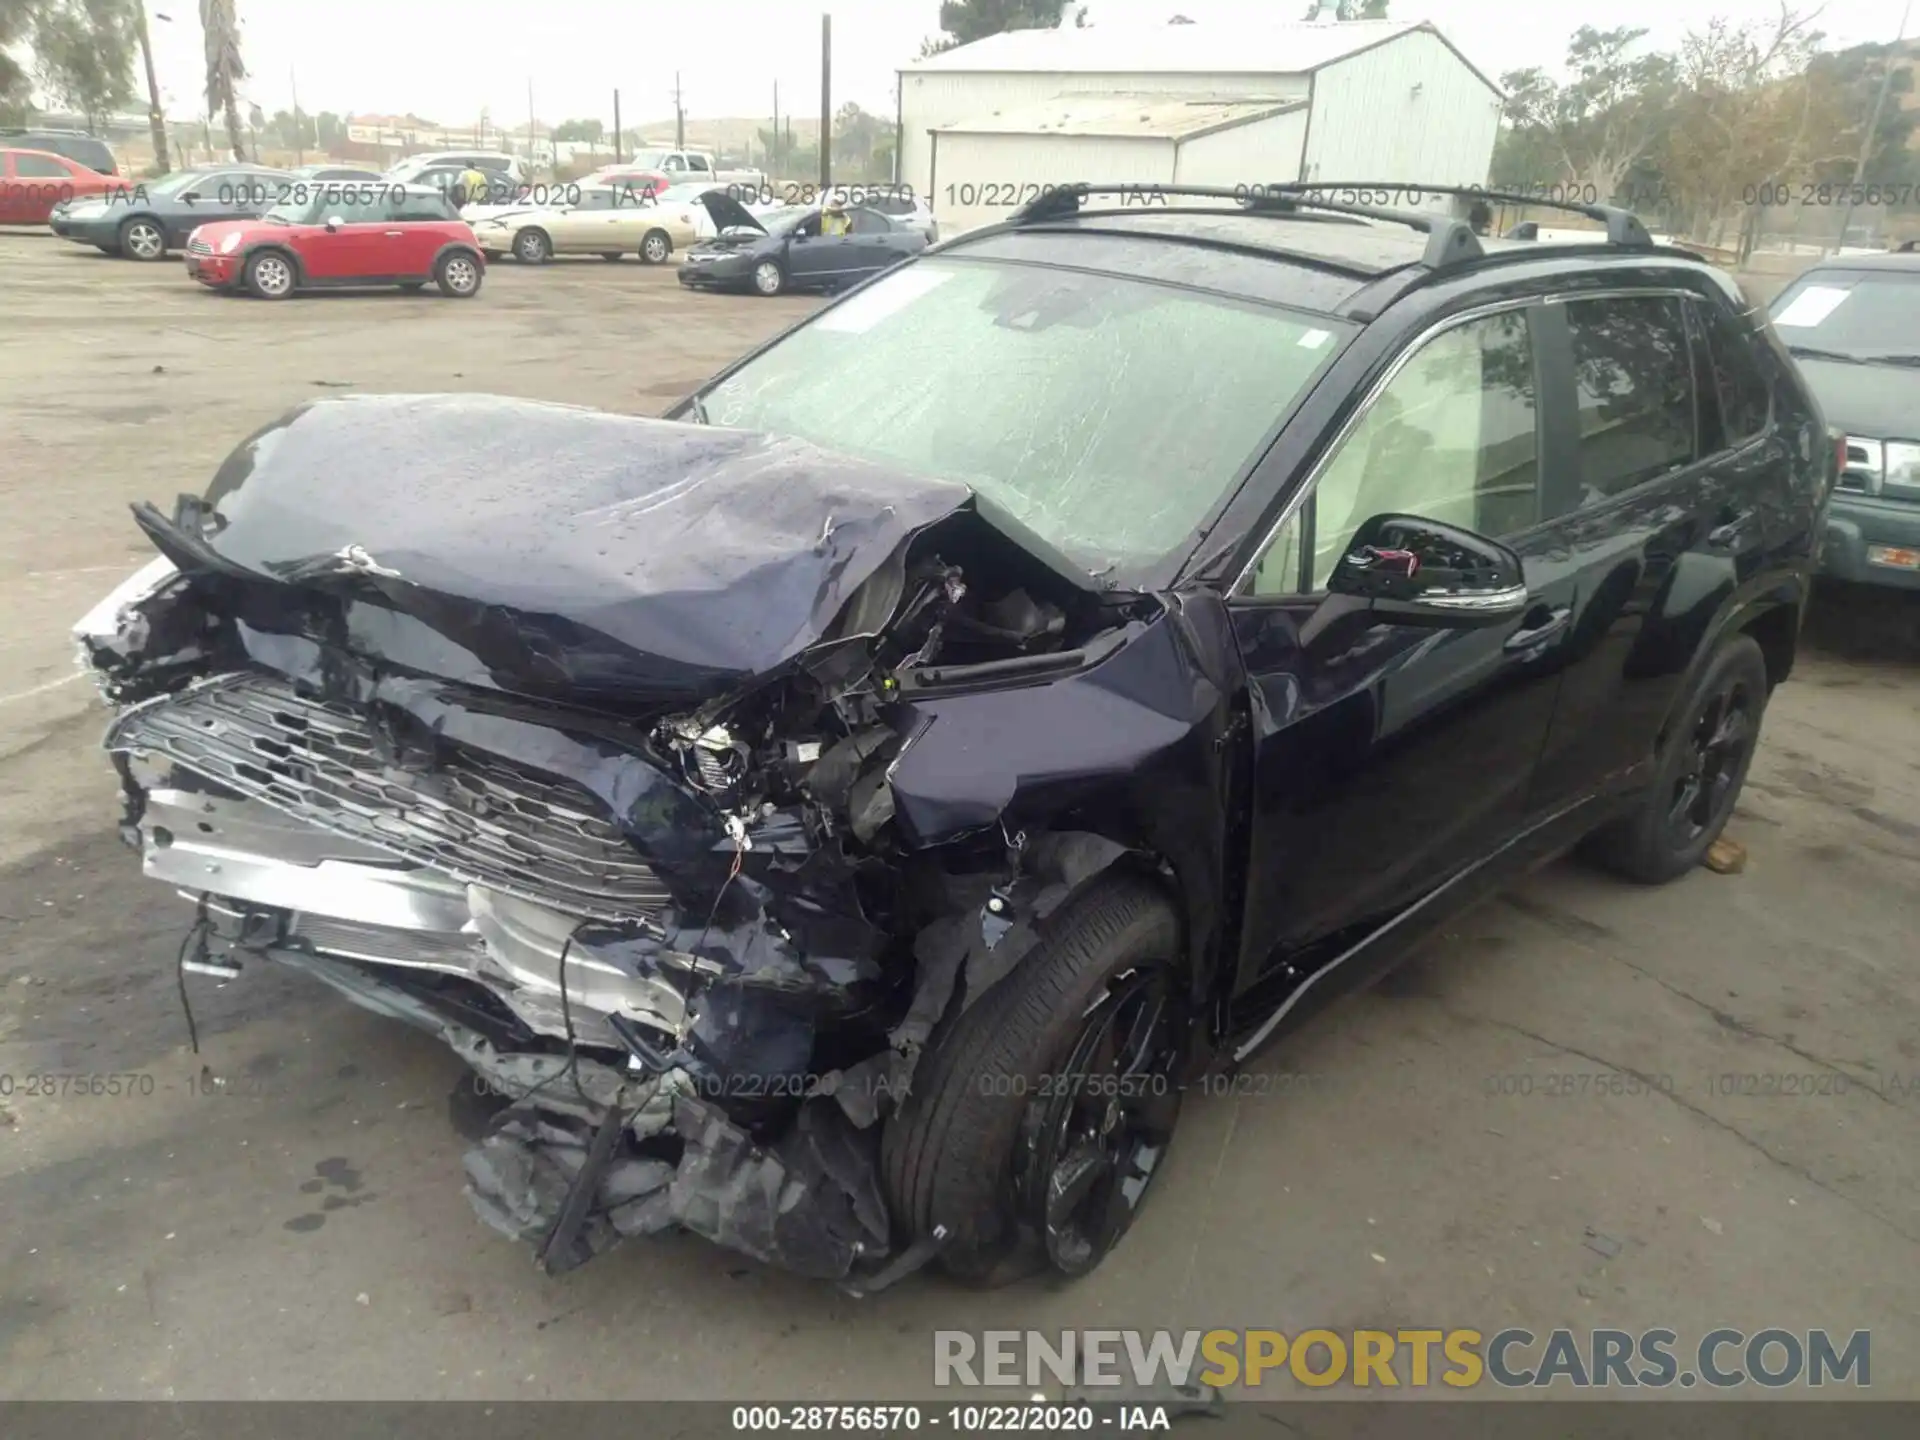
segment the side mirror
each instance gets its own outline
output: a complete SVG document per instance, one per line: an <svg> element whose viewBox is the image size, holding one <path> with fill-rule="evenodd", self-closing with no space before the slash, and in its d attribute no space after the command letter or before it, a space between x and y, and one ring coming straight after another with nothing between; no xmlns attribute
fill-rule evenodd
<svg viewBox="0 0 1920 1440"><path fill-rule="evenodd" d="M1530 599L1520 559L1510 548L1470 531L1409 514L1382 514L1363 524L1329 578L1329 593L1367 600L1369 611L1385 622L1441 628L1479 628L1500 624L1523 615Z"/></svg>
<svg viewBox="0 0 1920 1440"><path fill-rule="evenodd" d="M344 223L343 218L337 215L333 215L328 217L324 223L324 227L328 233L336 232Z"/></svg>

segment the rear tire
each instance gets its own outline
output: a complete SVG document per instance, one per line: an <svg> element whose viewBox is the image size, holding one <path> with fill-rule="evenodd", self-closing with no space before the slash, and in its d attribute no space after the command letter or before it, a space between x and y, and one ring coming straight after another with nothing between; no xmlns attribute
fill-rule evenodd
<svg viewBox="0 0 1920 1440"><path fill-rule="evenodd" d="M1127 1198L1124 1184L1149 1179L1161 1168L1178 1110L1186 1034L1180 922L1162 889L1135 875L1109 875L1046 923L1037 948L936 1038L921 1058L903 1106L890 1117L882 1139L882 1173L896 1222L908 1243L947 1228L941 1266L958 1279L988 1281L1024 1233L1039 1236L1052 1270L1073 1276L1091 1271L1124 1235L1150 1185L1142 1184ZM1105 1022L1116 1054L1135 1050L1145 1058L1137 1072L1103 1070L1098 1032ZM1140 1076L1125 1089L1048 1083L1104 1073ZM1069 1196L1050 1210L1049 1193ZM1090 1180L1088 1165L1107 1167Z"/></svg>
<svg viewBox="0 0 1920 1440"><path fill-rule="evenodd" d="M481 264L469 253L456 251L441 257L435 268L435 282L443 295L453 298L468 299L478 293L482 282Z"/></svg>
<svg viewBox="0 0 1920 1440"><path fill-rule="evenodd" d="M640 260L650 265L664 264L672 254L672 239L664 230L653 230L643 237L639 251Z"/></svg>
<svg viewBox="0 0 1920 1440"><path fill-rule="evenodd" d="M1722 644L1696 682L1664 742L1647 795L1636 810L1589 836L1581 848L1585 857L1623 877L1644 884L1665 884L1697 868L1731 816L1752 760L1768 698L1767 668L1761 647L1751 636L1739 633Z"/></svg>

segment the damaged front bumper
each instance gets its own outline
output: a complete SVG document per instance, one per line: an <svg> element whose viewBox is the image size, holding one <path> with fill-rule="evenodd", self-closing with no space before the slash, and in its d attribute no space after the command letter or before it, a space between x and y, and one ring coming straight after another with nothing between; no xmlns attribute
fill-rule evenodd
<svg viewBox="0 0 1920 1440"><path fill-rule="evenodd" d="M347 706L308 698L270 675L218 676L122 711L106 735L129 791L126 838L140 849L146 873L200 902L201 920L187 967L231 979L253 958L276 960L325 982L359 1005L437 1035L509 1103L464 1163L476 1211L503 1234L535 1243L550 1270L568 1269L623 1237L679 1226L801 1274L837 1280L887 1264L890 1228L876 1170L877 1129L856 1127L844 1106L766 1067L805 1067L811 1037L803 1023L768 1016L724 958L673 948L672 895L581 787L457 746L432 770L407 771L382 758L380 736ZM775 1141L756 1139L769 1099L795 1100ZM729 1039L752 1040L746 1071L727 1067ZM772 989L805 1014L803 987L780 983Z"/></svg>

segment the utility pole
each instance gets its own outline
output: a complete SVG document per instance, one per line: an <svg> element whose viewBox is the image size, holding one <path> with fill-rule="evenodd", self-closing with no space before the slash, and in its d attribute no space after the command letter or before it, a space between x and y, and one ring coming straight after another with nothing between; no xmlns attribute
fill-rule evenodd
<svg viewBox="0 0 1920 1440"><path fill-rule="evenodd" d="M617 165L623 161L622 147L620 93L617 87L613 92L614 144L614 161Z"/></svg>
<svg viewBox="0 0 1920 1440"><path fill-rule="evenodd" d="M831 15L823 13L821 39L821 122L819 144L819 183L823 195L831 185L832 140L831 75Z"/></svg>
<svg viewBox="0 0 1920 1440"><path fill-rule="evenodd" d="M530 169L536 164L535 139L536 119L535 121L533 89L531 77L528 81L529 128L528 133L528 156Z"/></svg>
<svg viewBox="0 0 1920 1440"><path fill-rule="evenodd" d="M768 160L769 175L774 178L780 178L779 159L781 148L779 89L777 80L773 87L773 120Z"/></svg>
<svg viewBox="0 0 1920 1440"><path fill-rule="evenodd" d="M297 93L297 78L294 71L290 66L289 76L293 107L293 117L296 139L296 166L304 165L304 118L300 110Z"/></svg>
<svg viewBox="0 0 1920 1440"><path fill-rule="evenodd" d="M149 100L149 123L157 168L164 174L171 169L164 115L149 36L145 0L140 0L135 9L137 24L137 37L143 60Z"/></svg>
<svg viewBox="0 0 1920 1440"><path fill-rule="evenodd" d="M676 71L675 95L676 123L676 150L685 150L685 117L680 72Z"/></svg>
<svg viewBox="0 0 1920 1440"><path fill-rule="evenodd" d="M1911 12L1911 0L1903 9L1898 33L1887 54L1883 75L1863 138L1853 174L1853 179L1847 203L1843 209L1839 230L1832 253L1836 254L1846 244L1846 235L1854 209L1853 195L1861 186L1865 168L1869 160L1890 88L1894 67Z"/></svg>

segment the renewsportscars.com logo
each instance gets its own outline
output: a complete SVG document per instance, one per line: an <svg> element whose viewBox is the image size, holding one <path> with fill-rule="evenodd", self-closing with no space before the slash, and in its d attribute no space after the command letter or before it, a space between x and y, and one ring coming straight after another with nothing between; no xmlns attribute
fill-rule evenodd
<svg viewBox="0 0 1920 1440"><path fill-rule="evenodd" d="M1555 1329L1540 1337L1530 1330L1509 1328L1489 1336L1473 1329L1305 1330L1290 1336L1277 1330L1144 1331L1130 1330L934 1332L934 1382L937 1387L1000 1387L1166 1385L1330 1387L1344 1383L1363 1388L1475 1387L1490 1384L1504 1388L1691 1388L1869 1386L1871 1335L1853 1330L1842 1342L1825 1329L1715 1329L1688 1347L1674 1330Z"/></svg>

